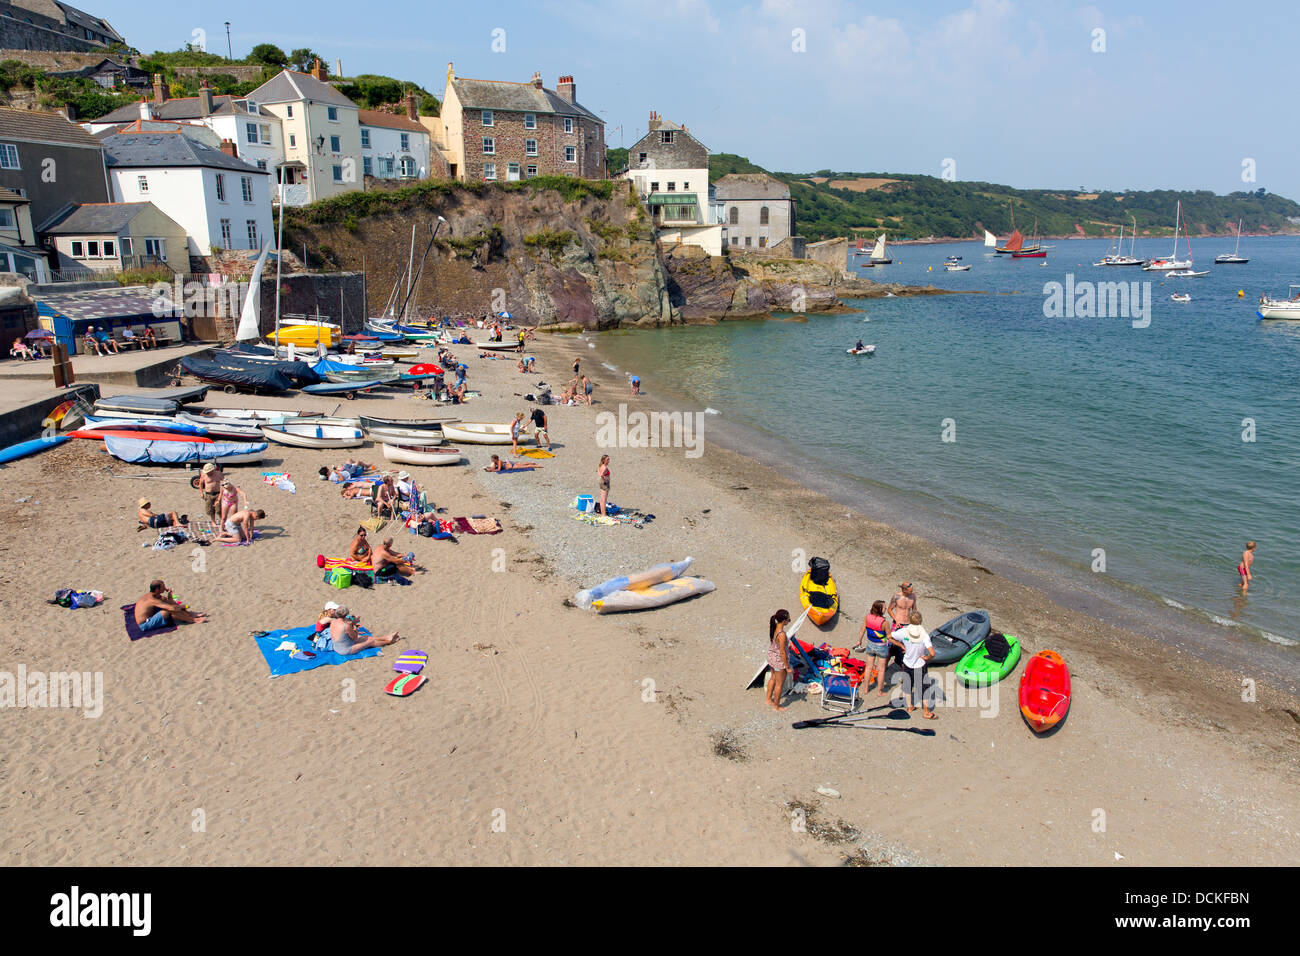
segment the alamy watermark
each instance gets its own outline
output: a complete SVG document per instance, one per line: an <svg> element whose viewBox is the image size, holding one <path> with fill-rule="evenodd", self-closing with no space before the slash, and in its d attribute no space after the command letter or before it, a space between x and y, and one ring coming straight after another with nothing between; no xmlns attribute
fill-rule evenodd
<svg viewBox="0 0 1300 956"><path fill-rule="evenodd" d="M1132 328L1147 328L1150 324L1152 295L1151 282L1095 282L1088 280L1076 282L1073 273L1066 273L1065 282L1049 281L1043 285L1043 315L1047 318L1124 318L1132 320Z"/></svg>
<svg viewBox="0 0 1300 956"><path fill-rule="evenodd" d="M213 285L198 281L182 281L178 278L170 282L156 282L150 288L153 314L158 318L174 317L175 307L183 307L186 317L238 317L249 288L249 282L237 281Z"/></svg>
<svg viewBox="0 0 1300 956"><path fill-rule="evenodd" d="M597 426L596 443L600 448L685 448L685 458L700 458L703 452L704 413L700 412L629 411L626 403L620 403L617 413L604 410L595 416Z"/></svg>
<svg viewBox="0 0 1300 956"><path fill-rule="evenodd" d="M103 672L72 672L28 670L25 664L19 664L16 672L0 671L0 708L44 709L49 708L81 709L85 718L96 719L103 714Z"/></svg>

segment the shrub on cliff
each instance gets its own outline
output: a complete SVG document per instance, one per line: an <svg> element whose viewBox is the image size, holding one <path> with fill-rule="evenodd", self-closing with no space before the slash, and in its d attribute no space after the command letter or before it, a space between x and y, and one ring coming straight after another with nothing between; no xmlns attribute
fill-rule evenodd
<svg viewBox="0 0 1300 956"><path fill-rule="evenodd" d="M571 244L577 243L577 236L572 231L566 230L559 231L543 230L543 231L526 235L523 240L525 246L534 251L547 251L552 259L557 259L562 255L565 248Z"/></svg>

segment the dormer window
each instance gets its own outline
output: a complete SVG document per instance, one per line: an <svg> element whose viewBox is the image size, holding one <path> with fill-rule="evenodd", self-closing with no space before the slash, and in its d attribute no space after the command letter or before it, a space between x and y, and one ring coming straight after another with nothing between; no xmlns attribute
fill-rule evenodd
<svg viewBox="0 0 1300 956"><path fill-rule="evenodd" d="M670 130L660 130L660 142L663 144L672 144L674 140L673 139L674 131Z"/></svg>

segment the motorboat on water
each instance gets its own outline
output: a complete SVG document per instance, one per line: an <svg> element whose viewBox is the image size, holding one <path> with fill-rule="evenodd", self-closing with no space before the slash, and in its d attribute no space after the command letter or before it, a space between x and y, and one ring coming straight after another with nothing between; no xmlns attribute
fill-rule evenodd
<svg viewBox="0 0 1300 956"><path fill-rule="evenodd" d="M1209 275L1209 270L1197 271L1190 269L1181 269L1166 272L1166 277L1171 278L1180 278L1203 277Z"/></svg>
<svg viewBox="0 0 1300 956"><path fill-rule="evenodd" d="M1175 293L1170 296L1171 300L1175 302L1190 302L1192 299L1191 295L1187 293Z"/></svg>

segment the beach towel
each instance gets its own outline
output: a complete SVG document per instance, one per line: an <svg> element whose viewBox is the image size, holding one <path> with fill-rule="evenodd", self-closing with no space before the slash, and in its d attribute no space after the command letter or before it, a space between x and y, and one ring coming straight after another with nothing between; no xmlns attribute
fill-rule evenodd
<svg viewBox="0 0 1300 956"><path fill-rule="evenodd" d="M531 450L522 450L518 453L520 456L535 459L546 459L555 457L554 453L543 449L533 449Z"/></svg>
<svg viewBox="0 0 1300 956"><path fill-rule="evenodd" d="M153 629L146 632L141 630L135 619L135 604L131 603L120 608L124 613L124 625L130 640L135 641L143 638L165 633L176 630L178 625L174 624L167 626Z"/></svg>
<svg viewBox="0 0 1300 956"><path fill-rule="evenodd" d="M331 483L348 485L353 483L364 484L370 484L382 481L382 476L377 472L371 472L366 474L356 476L351 478L341 479L329 478Z"/></svg>
<svg viewBox="0 0 1300 956"><path fill-rule="evenodd" d="M324 569L332 569L340 567L355 571L359 570L366 571L371 571L372 569L370 562L354 562L350 561L345 557L329 558L319 555L316 558L317 567Z"/></svg>
<svg viewBox="0 0 1300 956"><path fill-rule="evenodd" d="M284 490L288 491L292 494L296 494L296 485L292 482L290 473L279 473L265 472L261 474L263 482Z"/></svg>
<svg viewBox="0 0 1300 956"><path fill-rule="evenodd" d="M509 474L521 472L535 471L537 466L531 465L514 464L499 471L488 473L501 474Z"/></svg>
<svg viewBox="0 0 1300 956"><path fill-rule="evenodd" d="M360 522L360 526L365 528L369 533L373 534L377 533L383 529L387 523L387 519L378 516L366 519Z"/></svg>
<svg viewBox="0 0 1300 956"><path fill-rule="evenodd" d="M571 516L576 520L591 525L609 526L614 525L628 525L641 530L647 521L652 519L653 515L612 514L604 516L592 513L578 513Z"/></svg>
<svg viewBox="0 0 1300 956"><path fill-rule="evenodd" d="M465 534L485 534L490 535L499 533L503 530L498 519L481 517L470 518L466 517L457 517L450 520L457 532Z"/></svg>
<svg viewBox="0 0 1300 956"><path fill-rule="evenodd" d="M319 640L314 625L296 628L275 630L258 634L254 638L270 669L272 677L301 672L325 665L338 665L354 659L380 656L380 648L372 648L349 655L341 655L334 651L324 635ZM371 632L364 628L358 628L359 634L369 637Z"/></svg>

